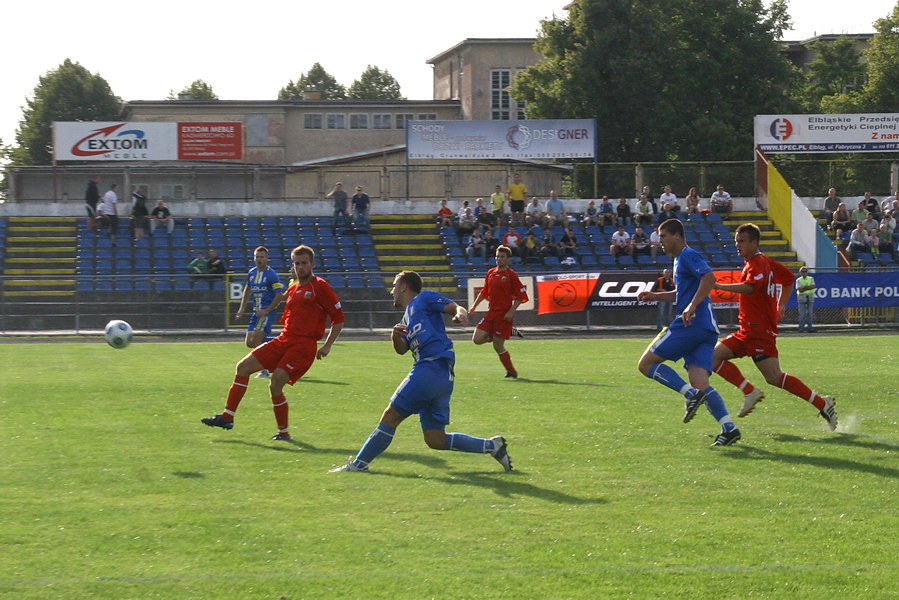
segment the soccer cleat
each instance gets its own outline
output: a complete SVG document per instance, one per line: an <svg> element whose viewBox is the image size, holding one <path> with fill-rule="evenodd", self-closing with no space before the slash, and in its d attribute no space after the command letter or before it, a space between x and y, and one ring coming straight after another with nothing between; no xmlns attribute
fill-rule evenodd
<svg viewBox="0 0 899 600"><path fill-rule="evenodd" d="M836 431L838 423L838 419L835 407L835 399L831 396L822 396L825 403L824 409L819 413L827 422L828 426L831 431Z"/></svg>
<svg viewBox="0 0 899 600"><path fill-rule="evenodd" d="M683 419L683 423L687 423L691 421L700 407L704 404L707 398L705 393L699 390L697 394L694 398L685 400L685 413Z"/></svg>
<svg viewBox="0 0 899 600"><path fill-rule="evenodd" d="M517 372L511 372L511 371L506 373L505 378L510 378L514 379L518 377L518 376Z"/></svg>
<svg viewBox="0 0 899 600"><path fill-rule="evenodd" d="M280 432L271 437L271 441L285 441L289 442L293 440L292 436L288 433Z"/></svg>
<svg viewBox="0 0 899 600"><path fill-rule="evenodd" d="M334 468L328 471L329 473L348 472L369 472L368 466L360 467L356 466L353 461L349 461L349 462L339 467Z"/></svg>
<svg viewBox="0 0 899 600"><path fill-rule="evenodd" d="M525 337L523 334L520 330L516 328L512 328L511 332L513 336L523 339Z"/></svg>
<svg viewBox="0 0 899 600"><path fill-rule="evenodd" d="M729 446L741 439L741 432L736 428L728 432L722 431L716 438L711 447L722 446Z"/></svg>
<svg viewBox="0 0 899 600"><path fill-rule="evenodd" d="M213 427L220 427L229 430L233 428L233 421L226 420L222 414L217 414L212 417L201 418L201 422L208 426Z"/></svg>
<svg viewBox="0 0 899 600"><path fill-rule="evenodd" d="M764 399L765 395L763 391L759 388L755 388L751 393L744 395L744 400L743 405L737 417L744 417L751 413L756 405Z"/></svg>
<svg viewBox="0 0 899 600"><path fill-rule="evenodd" d="M507 445L505 439L501 436L496 436L490 439L494 445L494 450L490 452L491 456L497 460L503 467L507 471L511 471L512 469L511 459L507 451Z"/></svg>
<svg viewBox="0 0 899 600"><path fill-rule="evenodd" d="M256 378L271 378L271 376L270 372L264 369L263 370L259 372L256 376Z"/></svg>

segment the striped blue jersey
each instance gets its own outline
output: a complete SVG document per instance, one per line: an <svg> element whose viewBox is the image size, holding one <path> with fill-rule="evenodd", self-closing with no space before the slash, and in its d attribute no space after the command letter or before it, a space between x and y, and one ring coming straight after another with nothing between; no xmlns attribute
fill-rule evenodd
<svg viewBox="0 0 899 600"><path fill-rule="evenodd" d="M402 322L406 326L407 332L404 338L408 344L416 363L442 357L454 360L453 344L445 332L444 311L445 307L454 301L438 293L430 290L423 290L407 305Z"/></svg>
<svg viewBox="0 0 899 600"><path fill-rule="evenodd" d="M249 288L251 292L251 309L255 311L265 307L269 306L278 292L283 291L283 286L276 271L269 267L261 271L255 266L249 270L246 284Z"/></svg>
<svg viewBox="0 0 899 600"><path fill-rule="evenodd" d="M674 260L674 280L676 288L676 298L675 303L676 315L674 320L669 327L673 329L684 327L682 313L692 300L700 284L703 275L712 271L702 254L686 245L681 252ZM706 297L698 307L691 321L691 326L699 327L719 334L717 321L713 311L710 298Z"/></svg>

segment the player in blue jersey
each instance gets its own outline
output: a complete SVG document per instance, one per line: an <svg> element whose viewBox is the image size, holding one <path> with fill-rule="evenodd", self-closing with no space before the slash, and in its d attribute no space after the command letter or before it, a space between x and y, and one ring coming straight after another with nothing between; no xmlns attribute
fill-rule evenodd
<svg viewBox="0 0 899 600"><path fill-rule="evenodd" d="M268 266L269 254L268 249L264 246L259 246L254 251L254 261L255 265L248 273L243 295L235 319L240 321L248 305L253 309L249 319L245 340L246 346L250 348L255 348L261 344L272 339L272 327L276 319L276 310L283 298L283 286L276 271ZM268 370L262 370L257 377L270 377Z"/></svg>
<svg viewBox="0 0 899 600"><path fill-rule="evenodd" d="M645 351L639 360L638 369L644 375L683 395L686 399L683 423L690 422L703 402L721 427L721 431L712 446L726 446L734 443L742 437L732 420L720 395L709 383L713 362L713 352L720 331L708 296L716 280L714 273L702 255L688 246L685 241L683 224L678 219L668 219L659 226L660 242L665 252L674 258L674 273L675 291L643 292L637 298L642 301L674 301L676 316L670 325L662 330ZM676 361L682 358L688 374L689 385L664 361Z"/></svg>
<svg viewBox="0 0 899 600"><path fill-rule="evenodd" d="M468 325L468 314L465 308L436 292L422 289L422 278L415 271L402 271L394 279L392 293L395 305L405 310L402 322L394 326L391 337L394 350L401 355L411 350L414 361L411 371L395 391L377 426L362 447L355 458L346 464L331 470L331 472L368 471L370 462L388 448L398 427L410 414L418 414L425 442L432 449L488 454L494 458L508 471L513 470L504 437L479 438L460 433L448 433L444 430L449 422L449 406L454 384L454 367L455 357L452 343L445 331L444 314L452 315L453 321L463 325Z"/></svg>

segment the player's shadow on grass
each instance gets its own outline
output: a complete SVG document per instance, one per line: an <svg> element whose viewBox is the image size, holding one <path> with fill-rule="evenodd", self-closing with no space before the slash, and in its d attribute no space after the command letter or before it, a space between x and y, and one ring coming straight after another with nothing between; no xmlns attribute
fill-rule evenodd
<svg viewBox="0 0 899 600"><path fill-rule="evenodd" d="M563 385L598 387L606 387L610 388L621 387L620 385L616 386L605 384L582 381L569 381L553 379L540 379L528 378L519 376L513 381L517 382L542 384Z"/></svg>
<svg viewBox="0 0 899 600"><path fill-rule="evenodd" d="M793 464L799 464L832 469L841 469L856 472L861 472L888 478L899 478L899 469L855 461L841 458L830 455L813 456L769 451L742 444L732 447L733 452L728 452L726 456L738 459L763 460L778 461Z"/></svg>
<svg viewBox="0 0 899 600"><path fill-rule="evenodd" d="M557 503L568 504L604 504L608 502L601 498L581 498L553 489L544 488L528 483L515 480L521 473L514 471L510 473L500 471L492 472L453 472L447 476L430 477L406 473L377 472L373 474L402 478L417 479L429 479L452 485L471 486L488 489L492 489L494 493L509 498L520 496L527 496ZM411 458L411 455L401 456L405 459ZM425 465L427 461L418 460Z"/></svg>
<svg viewBox="0 0 899 600"><path fill-rule="evenodd" d="M892 452L899 451L899 444L893 444L873 439L865 435L840 433L826 438L812 440L798 436L783 434L778 434L772 437L776 440L783 442L808 442L821 443L831 445L841 445Z"/></svg>
<svg viewBox="0 0 899 600"><path fill-rule="evenodd" d="M352 450L346 449L324 448L320 448L306 442L295 440L289 442L279 441L273 441L269 443L256 442L243 440L225 440L221 439L214 442L214 443L243 445L278 452L288 452L318 454L337 454L345 456L355 455L357 449Z"/></svg>
<svg viewBox="0 0 899 600"><path fill-rule="evenodd" d="M350 383L342 381L325 380L321 380L308 378L302 378L297 382L304 383L322 384L337 385L351 385Z"/></svg>

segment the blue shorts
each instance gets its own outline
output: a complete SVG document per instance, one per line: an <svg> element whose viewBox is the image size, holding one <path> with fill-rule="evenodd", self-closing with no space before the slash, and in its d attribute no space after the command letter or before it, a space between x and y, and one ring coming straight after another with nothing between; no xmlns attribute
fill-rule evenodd
<svg viewBox="0 0 899 600"><path fill-rule="evenodd" d="M685 368L694 365L703 368L711 373L713 364L713 353L717 340L717 334L713 331L693 326L672 329L664 328L657 336L649 346L649 350L668 361L676 361L683 358Z"/></svg>
<svg viewBox="0 0 899 600"><path fill-rule="evenodd" d="M434 360L418 362L413 367L409 374L399 385L390 400L390 405L402 415L406 416L417 413L420 419L422 431L435 430L444 430L449 422L449 405L454 385L453 361L445 358L439 358Z"/></svg>
<svg viewBox="0 0 899 600"><path fill-rule="evenodd" d="M275 311L270 312L260 320L257 316L255 311L250 314L247 330L248 332L259 331L263 331L269 336L272 332L272 328L276 318Z"/></svg>

